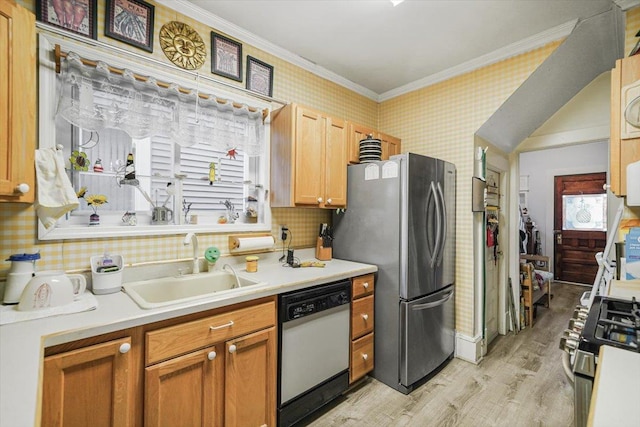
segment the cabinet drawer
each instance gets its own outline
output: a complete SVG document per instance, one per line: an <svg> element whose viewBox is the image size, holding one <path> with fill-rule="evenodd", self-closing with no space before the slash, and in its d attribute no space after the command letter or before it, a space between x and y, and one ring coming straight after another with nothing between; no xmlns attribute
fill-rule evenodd
<svg viewBox="0 0 640 427"><path fill-rule="evenodd" d="M355 300L352 302L351 325L351 338L354 339L373 331L374 325L374 298L373 295L366 297Z"/></svg>
<svg viewBox="0 0 640 427"><path fill-rule="evenodd" d="M148 365L207 346L275 325L276 321L275 302L268 302L262 304L215 315L201 319L148 332L146 336L146 364Z"/></svg>
<svg viewBox="0 0 640 427"><path fill-rule="evenodd" d="M356 340L351 343L350 383L351 383L361 378L369 372L373 370L374 366L374 340L373 342L374 333L369 334Z"/></svg>
<svg viewBox="0 0 640 427"><path fill-rule="evenodd" d="M355 299L360 297L366 295L373 293L374 289L374 274L367 274L369 275L360 276L352 279L352 298Z"/></svg>

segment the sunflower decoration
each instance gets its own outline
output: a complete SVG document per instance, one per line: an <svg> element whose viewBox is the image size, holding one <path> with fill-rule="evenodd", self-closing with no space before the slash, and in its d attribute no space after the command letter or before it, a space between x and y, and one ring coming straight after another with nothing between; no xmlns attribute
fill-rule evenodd
<svg viewBox="0 0 640 427"><path fill-rule="evenodd" d="M97 213L97 208L103 204L107 203L107 196L102 194L92 195L87 195L87 186L83 186L76 192L76 196L80 199L84 199L88 205L92 207L94 213Z"/></svg>
<svg viewBox="0 0 640 427"><path fill-rule="evenodd" d="M107 203L107 196L102 194L97 194L93 195L85 196L84 198L87 203L87 205L91 206L94 212L94 214L97 214L97 210L99 206L103 206L102 205Z"/></svg>
<svg viewBox="0 0 640 427"><path fill-rule="evenodd" d="M70 162L74 170L83 171L88 171L89 166L90 162L85 152L81 152L77 150L74 150L71 155Z"/></svg>
<svg viewBox="0 0 640 427"><path fill-rule="evenodd" d="M86 186L82 186L76 193L77 198L84 198L87 192L87 188Z"/></svg>

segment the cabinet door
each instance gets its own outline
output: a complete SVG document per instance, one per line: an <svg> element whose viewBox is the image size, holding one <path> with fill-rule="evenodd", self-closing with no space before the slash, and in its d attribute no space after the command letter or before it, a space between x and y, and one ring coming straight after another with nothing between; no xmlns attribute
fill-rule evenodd
<svg viewBox="0 0 640 427"><path fill-rule="evenodd" d="M611 110L610 143L610 181L611 191L619 197L627 195L627 183L626 172L628 164L633 163L640 160L640 138L622 139L621 128L624 121L624 110L630 99L624 99L624 88L640 79L640 56L634 56L617 60L616 65L611 74Z"/></svg>
<svg viewBox="0 0 640 427"><path fill-rule="evenodd" d="M0 8L0 201L23 202L34 202L35 174L34 157L36 128L36 53L35 16L26 9L7 1L0 1ZM26 184L29 188L24 194L17 190L20 184Z"/></svg>
<svg viewBox="0 0 640 427"><path fill-rule="evenodd" d="M42 426L126 426L133 425L134 408L132 402L135 384L135 374L133 370L133 357L130 352L131 337L124 338L63 353L45 358L44 363Z"/></svg>
<svg viewBox="0 0 640 427"><path fill-rule="evenodd" d="M325 207L332 208L345 207L347 202L347 149L348 135L345 121L331 118L327 118L326 154L325 187Z"/></svg>
<svg viewBox="0 0 640 427"><path fill-rule="evenodd" d="M226 346L227 351L225 361L225 423L225 427L262 426L275 426L276 418L276 349L275 345L276 337L275 326L228 342Z"/></svg>
<svg viewBox="0 0 640 427"><path fill-rule="evenodd" d="M222 348L221 345L190 353L146 368L145 377L146 384L145 391L145 426L223 426L224 354L219 353Z"/></svg>
<svg viewBox="0 0 640 427"><path fill-rule="evenodd" d="M376 131L371 128L353 123L349 123L349 142L348 159L349 163L359 163L359 144L361 140L366 139L370 135L375 135Z"/></svg>
<svg viewBox="0 0 640 427"><path fill-rule="evenodd" d="M382 151L382 160L388 160L392 156L400 153L400 147L401 139L379 132L377 136L381 141Z"/></svg>
<svg viewBox="0 0 640 427"><path fill-rule="evenodd" d="M319 113L306 108L298 107L296 111L295 160L295 178L294 203L302 205L318 205L323 202L324 158L325 123L326 119Z"/></svg>

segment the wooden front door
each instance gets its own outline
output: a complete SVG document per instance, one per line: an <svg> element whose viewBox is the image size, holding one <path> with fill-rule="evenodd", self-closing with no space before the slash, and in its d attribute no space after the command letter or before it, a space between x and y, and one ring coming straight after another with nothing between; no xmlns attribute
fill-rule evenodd
<svg viewBox="0 0 640 427"><path fill-rule="evenodd" d="M606 182L606 172L575 175L555 176L554 219L554 231L555 237L554 252L555 266L554 270L556 280L587 284L593 284L598 270L598 265L595 257L596 253L604 250L606 243L606 193L603 187Z"/></svg>

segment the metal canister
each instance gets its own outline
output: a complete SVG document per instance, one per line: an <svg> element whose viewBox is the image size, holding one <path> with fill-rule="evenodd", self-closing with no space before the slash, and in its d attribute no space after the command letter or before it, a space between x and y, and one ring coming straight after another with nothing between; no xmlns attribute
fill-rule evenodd
<svg viewBox="0 0 640 427"><path fill-rule="evenodd" d="M246 271L250 273L254 273L257 272L258 268L258 263L259 257L257 256L248 256L245 258L246 264Z"/></svg>

